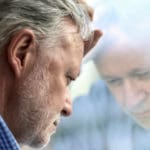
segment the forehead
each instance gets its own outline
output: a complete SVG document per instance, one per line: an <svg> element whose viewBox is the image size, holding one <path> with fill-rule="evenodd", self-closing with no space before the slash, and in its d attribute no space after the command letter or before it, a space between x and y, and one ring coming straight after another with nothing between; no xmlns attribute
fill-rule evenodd
<svg viewBox="0 0 150 150"><path fill-rule="evenodd" d="M83 40L80 34L78 27L71 19L67 18L65 18L64 23L62 29L63 27L62 33L60 33L58 44L59 43L63 49L69 49L69 48L71 49L72 47L83 46Z"/></svg>
<svg viewBox="0 0 150 150"><path fill-rule="evenodd" d="M110 46L109 48L103 51L104 52L100 54L98 65L100 69L100 72L103 74L125 74L133 70L139 69L150 68L150 57L149 44L144 42L143 43L139 43L121 42Z"/></svg>
<svg viewBox="0 0 150 150"><path fill-rule="evenodd" d="M50 58L50 64L51 72L56 72L63 73L70 72L75 75L79 73L80 66L83 55L84 45L83 46L83 41L78 30L77 26L71 22L65 22L64 26L62 27L64 28L58 37L54 47L53 50L49 51L48 51Z"/></svg>

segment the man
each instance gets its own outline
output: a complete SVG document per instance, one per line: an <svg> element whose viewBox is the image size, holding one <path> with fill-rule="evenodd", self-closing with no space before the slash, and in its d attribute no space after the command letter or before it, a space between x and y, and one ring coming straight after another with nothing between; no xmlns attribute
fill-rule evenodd
<svg viewBox="0 0 150 150"><path fill-rule="evenodd" d="M83 55L84 55L95 45L101 34L98 30L91 32L89 26L90 18L88 12L92 19L92 13L85 10L90 7L84 7L85 3L80 4L73 0L40 0L36 1L32 0L28 0L24 1L20 0L2 0L0 3L0 66L0 123L0 149L15 150L19 149L17 142L22 145L26 144L33 147L44 147L49 141L50 137L55 131L61 115L69 116L71 112L71 100L68 91L68 86L71 80L75 80L80 72L80 66Z"/></svg>
<svg viewBox="0 0 150 150"><path fill-rule="evenodd" d="M145 23L144 21L140 20L142 22L136 22L135 24L132 22L129 23L128 26L114 25L108 30L104 37L99 53L96 57L97 66L100 72L102 78L106 83L110 90L112 92L116 99L123 109L145 128L150 128L150 62L149 39L149 32L148 27L149 23L147 19Z"/></svg>

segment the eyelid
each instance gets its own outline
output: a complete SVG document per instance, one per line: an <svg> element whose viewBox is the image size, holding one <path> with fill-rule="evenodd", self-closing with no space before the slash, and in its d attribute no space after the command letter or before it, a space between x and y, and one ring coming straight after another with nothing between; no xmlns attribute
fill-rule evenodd
<svg viewBox="0 0 150 150"><path fill-rule="evenodd" d="M117 80L121 78L115 77L103 76L101 76L103 80L108 81Z"/></svg>
<svg viewBox="0 0 150 150"><path fill-rule="evenodd" d="M150 74L150 72L148 71L146 72L141 72L137 74L139 75L145 75Z"/></svg>
<svg viewBox="0 0 150 150"><path fill-rule="evenodd" d="M150 73L150 71L134 71L136 72L132 72L128 75L133 76L138 76Z"/></svg>
<svg viewBox="0 0 150 150"><path fill-rule="evenodd" d="M135 74L135 76L140 77L150 77L150 72L148 71L146 72L142 72Z"/></svg>
<svg viewBox="0 0 150 150"><path fill-rule="evenodd" d="M139 69L135 69L131 72L130 73L131 76L134 75L132 76L136 75L140 75L150 73L150 70L148 69L143 70Z"/></svg>
<svg viewBox="0 0 150 150"><path fill-rule="evenodd" d="M115 78L113 79L107 79L105 80L108 84L113 85L120 85L122 83L122 79L120 78Z"/></svg>
<svg viewBox="0 0 150 150"><path fill-rule="evenodd" d="M118 81L118 79L107 79L106 81L110 83L111 82Z"/></svg>
<svg viewBox="0 0 150 150"><path fill-rule="evenodd" d="M76 79L69 75L66 75L67 85L68 85L72 82L70 81L74 81Z"/></svg>
<svg viewBox="0 0 150 150"><path fill-rule="evenodd" d="M68 78L72 81L76 80L75 79L75 78L69 75L66 77Z"/></svg>
<svg viewBox="0 0 150 150"><path fill-rule="evenodd" d="M76 73L77 72L72 73L74 72L70 73L72 72L67 72L66 74L66 78L67 77L73 81L76 80L77 76L78 78L80 74L80 72Z"/></svg>

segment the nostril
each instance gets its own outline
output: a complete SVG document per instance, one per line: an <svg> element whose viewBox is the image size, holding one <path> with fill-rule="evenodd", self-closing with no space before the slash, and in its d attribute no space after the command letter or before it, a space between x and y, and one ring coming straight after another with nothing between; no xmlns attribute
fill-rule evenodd
<svg viewBox="0 0 150 150"><path fill-rule="evenodd" d="M64 106L61 112L61 115L66 116L70 116L72 112L72 101L69 94L68 95L68 91L67 93Z"/></svg>
<svg viewBox="0 0 150 150"><path fill-rule="evenodd" d="M69 116L68 112L65 110L64 110L60 113L64 116Z"/></svg>
<svg viewBox="0 0 150 150"><path fill-rule="evenodd" d="M61 111L61 115L66 116L70 116L72 112L72 109L70 108L65 108Z"/></svg>

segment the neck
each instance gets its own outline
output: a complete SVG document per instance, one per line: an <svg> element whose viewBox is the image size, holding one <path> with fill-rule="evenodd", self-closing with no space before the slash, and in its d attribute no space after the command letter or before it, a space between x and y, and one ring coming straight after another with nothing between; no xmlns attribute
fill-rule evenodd
<svg viewBox="0 0 150 150"><path fill-rule="evenodd" d="M5 103L5 85L4 81L0 79L0 86L1 84L0 89L0 115L4 116L3 115L3 114Z"/></svg>

